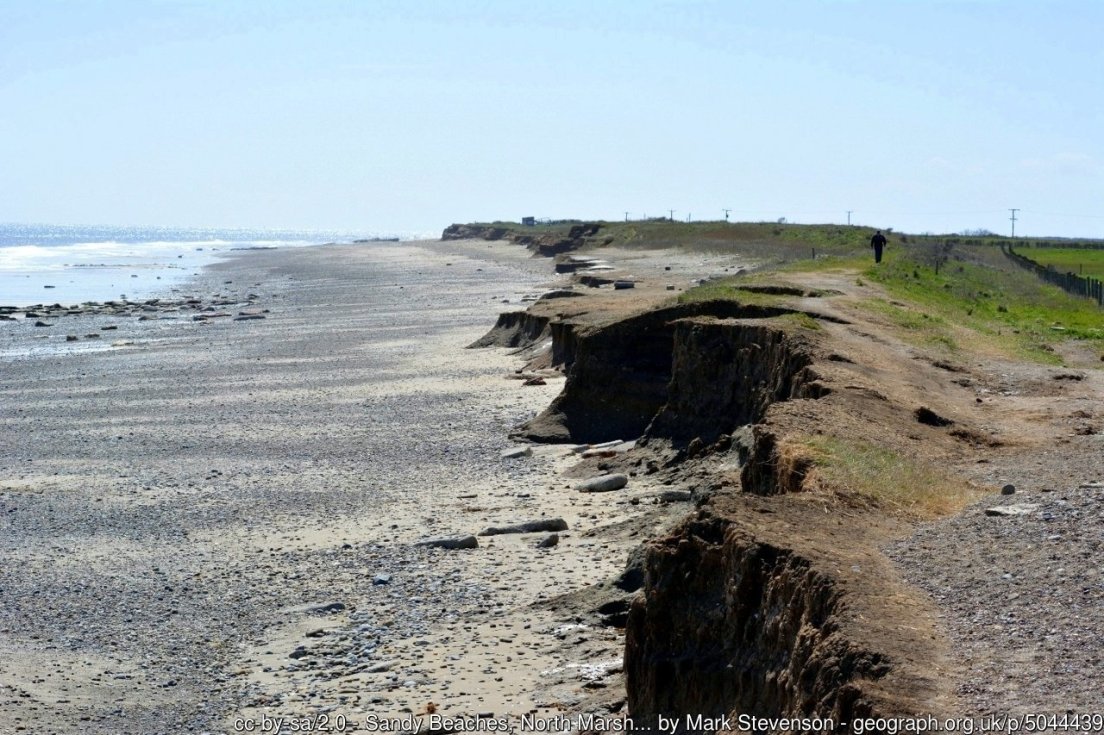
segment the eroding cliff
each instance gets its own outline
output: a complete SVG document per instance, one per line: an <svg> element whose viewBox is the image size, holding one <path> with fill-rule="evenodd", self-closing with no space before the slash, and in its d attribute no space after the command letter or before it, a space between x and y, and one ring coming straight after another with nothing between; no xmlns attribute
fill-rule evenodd
<svg viewBox="0 0 1104 735"><path fill-rule="evenodd" d="M588 243L601 229L601 223L581 223L570 226L566 233L559 234L550 232L532 233L526 232L517 225L509 224L454 224L444 229L441 240L480 239L493 241L508 240L529 249L537 255L549 257L579 249Z"/></svg>
<svg viewBox="0 0 1104 735"><path fill-rule="evenodd" d="M548 313L548 321L511 316L496 327L499 336L485 343L512 346L550 342L547 358L566 372L565 388L545 412L517 429L517 436L534 441L591 443L640 437L639 456L620 459L631 475L634 467L691 490L699 506L678 527L642 547L643 586L628 608L624 665L628 713L635 726L655 732L661 715L679 724L679 732L711 732L716 718L743 714L771 718L829 718L841 733L857 717L901 717L946 711L945 659L929 602L903 583L880 549L899 531L898 521L861 502L849 506L830 493L818 493L815 454L809 451L810 437L836 436L908 453L922 440L945 449L954 443L944 428L917 421L912 404L888 399L883 390L886 379L916 369L906 364L862 364L846 341L862 333L840 318L808 307L821 294L802 291L791 301L768 306L725 300L678 304L594 320L583 318L584 309ZM927 395L915 375L898 389Z"/></svg>
<svg viewBox="0 0 1104 735"><path fill-rule="evenodd" d="M814 358L814 347L801 331L772 322L692 318L674 322L672 370L665 403L647 429L647 435L667 438L681 444L697 438L707 444L743 425L758 422L772 403L793 398L818 398L828 392L811 365Z"/></svg>
<svg viewBox="0 0 1104 735"><path fill-rule="evenodd" d="M531 346L551 337L550 318L527 311L501 312L494 327L485 335L471 344L468 348L502 347L513 348L523 348Z"/></svg>
<svg viewBox="0 0 1104 735"><path fill-rule="evenodd" d="M542 414L518 428L517 437L544 442L570 441L590 443L641 437L656 420L656 435L674 439L688 439L696 436L695 427L713 436L754 418L767 403L792 392L793 377L788 371L805 366L806 360L787 348L791 343L769 327L749 327L741 322L718 325L680 323L686 319L701 317L763 319L793 312L788 308L741 304L734 301L712 301L677 305L652 310L603 325L552 330L554 363L566 367L567 379L564 390ZM746 381L758 381L763 374L775 374L777 381L754 405L744 405ZM751 347L757 340L767 346L768 351L783 362L776 366L765 366L766 360ZM695 379L697 373L731 383L724 385ZM727 403L717 404L717 391L727 392ZM712 343L701 335L715 333ZM753 357L754 361L742 362L737 357ZM670 405L672 387L677 404ZM726 349L712 349L726 343Z"/></svg>
<svg viewBox="0 0 1104 735"><path fill-rule="evenodd" d="M924 602L901 586L871 540L885 531L876 523L845 513L842 520L862 525L845 529L838 515L826 516L820 508L798 501L729 495L696 512L668 536L652 543L645 558L645 592L634 600L627 625L625 659L629 710L637 727L655 728L660 714L681 723L680 732L709 731L690 728L686 713L715 717L743 714L778 718L821 717L845 723L857 718L917 715L939 694L930 666L936 658L934 631L923 620Z"/></svg>

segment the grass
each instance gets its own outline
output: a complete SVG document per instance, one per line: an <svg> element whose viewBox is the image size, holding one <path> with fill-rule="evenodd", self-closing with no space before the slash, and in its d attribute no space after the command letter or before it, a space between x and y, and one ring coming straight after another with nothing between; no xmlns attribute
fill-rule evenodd
<svg viewBox="0 0 1104 735"><path fill-rule="evenodd" d="M786 321L797 327L811 331L819 331L823 329L821 322L809 314L802 312L794 312L796 313L785 314L776 318Z"/></svg>
<svg viewBox="0 0 1104 735"><path fill-rule="evenodd" d="M855 254L867 245L874 230L870 228L836 225L800 225L780 223L675 222L653 220L644 222L606 223L600 234L612 238L612 245L631 248L654 249L675 247L702 252L734 252L767 262L778 263L796 260L811 260L815 256Z"/></svg>
<svg viewBox="0 0 1104 735"><path fill-rule="evenodd" d="M744 304L764 306L775 306L780 305L793 297L790 297L744 290L740 287L748 282L738 276L710 281L681 293L678 297L678 303L693 303L716 300L731 300Z"/></svg>
<svg viewBox="0 0 1104 735"><path fill-rule="evenodd" d="M1089 276L1104 280L1104 249L1033 248L1017 248L1018 253L1044 266L1051 266L1060 273L1071 272L1081 276Z"/></svg>
<svg viewBox="0 0 1104 735"><path fill-rule="evenodd" d="M921 253L904 251L887 257L880 266L869 265L861 272L860 279L882 285L896 303L882 299L871 299L863 304L866 308L884 315L907 332L913 330L914 340L930 344L942 343L954 350L959 340L956 336L971 332L1009 354L1050 363L1061 361L1053 352L1053 344L1068 339L1090 340L1104 349L1104 312L1090 300L1069 295L1057 288L1039 281L1034 275L1009 263L1000 253L989 248L963 249L938 272L921 262Z"/></svg>
<svg viewBox="0 0 1104 735"><path fill-rule="evenodd" d="M802 438L790 451L804 451L814 461L813 480L822 487L840 495L908 516L927 519L948 515L958 511L982 495L983 491L923 461L867 442L824 436Z"/></svg>
<svg viewBox="0 0 1104 735"><path fill-rule="evenodd" d="M926 311L911 308L900 303L877 298L864 301L862 305L868 310L882 315L902 331L908 342L929 347L941 347L953 352L959 350L959 344L955 338L952 326L941 316L930 314Z"/></svg>
<svg viewBox="0 0 1104 735"><path fill-rule="evenodd" d="M709 299L733 299L748 304L776 305L786 298L740 291L736 283L762 283L776 279L779 272L855 272L860 282L882 285L890 298L869 300L861 305L888 318L908 341L954 351L966 344L981 343L1007 355L1051 363L1060 362L1053 345L1068 339L1090 340L1093 347L1104 350L1104 311L1087 299L1070 296L1010 263L996 246L1009 240L1000 236L910 235L891 233L884 263L875 268L868 245L873 228L836 225L801 225L784 223L672 222L664 219L603 223L597 239L615 246L645 249L676 248L692 251L740 254L769 268L734 279L714 281L679 295L680 303ZM1027 256L1059 267L1078 268L1104 278L1104 250L1076 249L1077 241L1017 238L1016 247ZM951 259L937 275L927 263L926 253L941 243L952 246ZM527 233L568 230L571 221L529 228L506 222L496 224Z"/></svg>

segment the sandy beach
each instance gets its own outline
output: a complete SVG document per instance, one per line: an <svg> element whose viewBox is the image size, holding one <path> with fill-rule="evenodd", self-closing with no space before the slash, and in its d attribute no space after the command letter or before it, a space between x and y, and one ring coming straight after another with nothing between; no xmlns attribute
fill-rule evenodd
<svg viewBox="0 0 1104 735"><path fill-rule="evenodd" d="M531 387L510 376L520 363L503 349L465 350L505 310L519 308L553 282L547 263L512 245L464 242L333 246L242 253L206 270L185 294L240 302L261 318L194 321L189 315L163 310L154 321L77 316L61 319L45 339L28 324L8 324L4 333L3 444L0 456L0 590L0 713L6 733L230 732L260 719L320 716L353 730L366 720L436 711L450 715L551 713L576 704L584 683L595 689L620 668L620 630L592 627L554 600L619 572L640 531L623 522L649 508L658 529L674 511L636 501L654 491L637 481L616 501L577 493L558 473L579 459L566 447L538 447L531 456L503 460L509 429L541 410L561 388L562 377ZM555 548L536 548L545 533L479 537L478 549L452 551L414 546L421 539L472 535L487 527L551 518L567 522ZM106 339L63 342L65 333L84 335L114 324Z"/></svg>

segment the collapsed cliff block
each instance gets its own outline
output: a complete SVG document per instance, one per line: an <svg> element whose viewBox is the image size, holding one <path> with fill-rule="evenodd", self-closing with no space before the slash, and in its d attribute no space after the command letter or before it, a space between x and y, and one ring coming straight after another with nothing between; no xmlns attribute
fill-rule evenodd
<svg viewBox="0 0 1104 735"><path fill-rule="evenodd" d="M492 347L525 348L550 338L549 317L534 314L529 311L515 311L500 314L494 327L486 334L468 346L468 349Z"/></svg>
<svg viewBox="0 0 1104 735"><path fill-rule="evenodd" d="M843 723L858 717L910 716L938 710L945 668L944 655L928 616L930 603L906 587L878 550L889 532L887 523L851 512L826 515L820 507L792 497L766 499L742 494L716 498L665 537L646 547L644 592L634 600L627 620L625 659L629 715L637 728L656 728L659 715L676 719L682 732L698 732L687 713L709 717L744 714L768 717L824 717Z"/></svg>

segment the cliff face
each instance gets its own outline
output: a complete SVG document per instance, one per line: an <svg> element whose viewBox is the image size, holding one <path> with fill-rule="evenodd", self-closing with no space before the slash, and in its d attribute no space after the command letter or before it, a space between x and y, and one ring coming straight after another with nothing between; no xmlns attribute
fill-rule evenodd
<svg viewBox="0 0 1104 735"><path fill-rule="evenodd" d="M788 371L803 360L793 357L794 365L764 366L764 360L748 351L757 339L782 358L790 355L785 341L769 328L753 327L748 335L744 324L711 327L682 324L678 320L700 316L764 318L790 312L783 308L742 305L728 300L678 305L646 312L597 328L568 328L553 326L553 362L567 368L567 382L563 391L543 414L518 428L516 436L535 441L569 441L590 443L640 437L654 424L658 436L689 439L699 435L693 432L695 426L713 435L746 422L746 417L756 415L762 405L745 405L743 385L749 380L758 381L762 370L775 372L779 385L767 392L772 396L793 391ZM726 404L717 404L717 391L728 392ZM684 425L681 413L700 419ZM724 415L718 431L709 420ZM740 361L751 355L755 362Z"/></svg>
<svg viewBox="0 0 1104 735"><path fill-rule="evenodd" d="M844 688L857 676L879 678L887 672L880 656L852 644L841 635L836 615L841 597L831 577L816 570L810 561L790 549L762 542L714 517L704 514L652 548L646 559L647 596L632 606L627 630L626 657L630 709L637 725L650 726L658 714L702 713L713 718L733 712L780 717L822 716L842 721L871 714L869 704L857 702L856 690Z"/></svg>
<svg viewBox="0 0 1104 735"><path fill-rule="evenodd" d="M494 327L485 335L471 344L468 348L501 347L516 348L529 347L551 336L550 318L525 311L501 313Z"/></svg>
<svg viewBox="0 0 1104 735"><path fill-rule="evenodd" d="M665 404L647 429L647 435L668 438L682 444L698 437L707 444L743 425L757 422L773 402L794 398L818 398L829 390L817 381L817 375L811 366L813 356L811 344L790 330L749 320L727 321L684 319L675 323L672 360L672 373Z"/></svg>
<svg viewBox="0 0 1104 735"><path fill-rule="evenodd" d="M682 449L669 466L676 474L685 458L701 456L693 447L710 445L718 466L732 467L739 454L740 489L715 492L667 536L644 545L642 590L632 602L626 625L625 665L628 713L637 727L657 729L661 715L679 723L679 732L710 731L708 720L698 728L686 715L832 718L837 724L863 717L907 716L940 711L942 654L927 602L902 583L880 550L894 531L893 523L872 511L827 505L805 492L812 459L786 450L791 437L838 430L881 443L886 420L912 414L863 385L865 368L828 350L827 327L811 329L788 317L796 310L719 301L677 305L653 310L594 326L556 317L547 322L511 317L500 332L552 341L552 359L568 373L564 390L541 415L519 428L518 435L531 440L589 442L645 437L662 447ZM710 483L711 491L720 487L696 461L686 462L682 481ZM739 429L738 442L717 441Z"/></svg>
<svg viewBox="0 0 1104 735"><path fill-rule="evenodd" d="M548 233L536 234L501 225L459 224L450 225L442 233L441 240L475 239L492 240L507 240L526 247L538 255L550 257L580 248L602 228L599 223L581 223L570 227L566 235L560 235Z"/></svg>
<svg viewBox="0 0 1104 735"><path fill-rule="evenodd" d="M892 573L866 537L870 534L839 529L839 516L826 517L820 508L800 507L799 503L768 504L764 499L737 497L700 510L667 537L650 544L645 562L645 592L633 602L626 630L625 666L629 707L635 726L656 728L658 715L678 719L681 732L691 732L685 714L831 718L838 724L859 718L916 715L928 705L938 689L931 677L921 674L917 664L929 664L935 657L932 631L915 620L925 604L894 584ZM823 542L836 536L838 545L850 542L851 548L839 552Z"/></svg>

